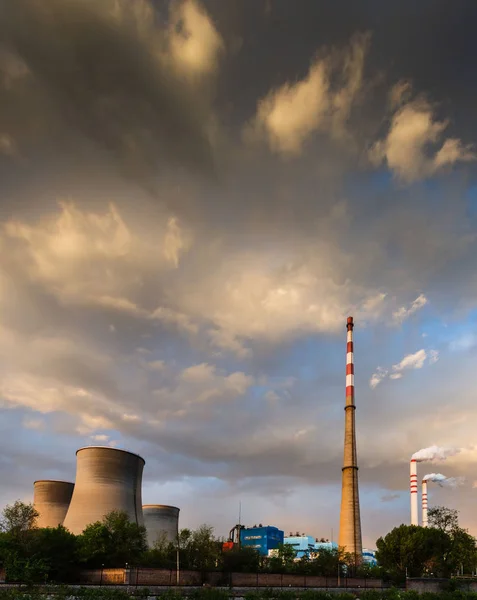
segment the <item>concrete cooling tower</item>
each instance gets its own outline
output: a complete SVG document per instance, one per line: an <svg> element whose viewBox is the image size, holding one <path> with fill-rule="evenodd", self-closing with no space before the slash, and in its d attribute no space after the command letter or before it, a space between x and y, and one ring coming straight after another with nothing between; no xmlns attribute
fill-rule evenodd
<svg viewBox="0 0 477 600"><path fill-rule="evenodd" d="M144 524L147 532L147 540L149 547L153 547L156 541L164 536L168 541L173 542L177 541L179 522L179 515L180 509L176 507L164 505L143 505Z"/></svg>
<svg viewBox="0 0 477 600"><path fill-rule="evenodd" d="M145 463L143 458L127 451L109 447L92 446L81 448L76 452L77 460L76 480L73 494L67 514L63 525L77 536L90 524L101 520L113 510L126 512L131 522L143 525L142 504L142 476Z"/></svg>
<svg viewBox="0 0 477 600"><path fill-rule="evenodd" d="M74 484L70 482L50 480L39 480L34 482L34 495L33 500L34 508L38 511L39 515L36 521L36 525L41 528L51 527L55 528L59 525L63 525L71 500L74 488Z"/></svg>

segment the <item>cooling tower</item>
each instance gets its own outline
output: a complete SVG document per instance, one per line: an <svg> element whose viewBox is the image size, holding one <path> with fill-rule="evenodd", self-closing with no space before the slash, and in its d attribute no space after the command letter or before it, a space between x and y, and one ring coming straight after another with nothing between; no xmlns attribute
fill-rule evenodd
<svg viewBox="0 0 477 600"><path fill-rule="evenodd" d="M171 542L175 542L178 536L179 514L180 509L176 507L164 505L145 505L142 507L143 511L144 523L147 533L147 539L149 547L153 547L155 542L165 534L166 539Z"/></svg>
<svg viewBox="0 0 477 600"><path fill-rule="evenodd" d="M131 522L143 525L142 504L142 475L145 462L143 458L127 451L109 447L92 446L82 448L77 451L77 466L75 487L68 511L63 525L76 535L80 534L87 525L102 520L110 512L114 510L127 512Z"/></svg>
<svg viewBox="0 0 477 600"><path fill-rule="evenodd" d="M53 528L63 524L65 518L70 504L74 488L74 484L70 482L50 480L39 480L34 482L34 493L33 500L34 508L38 511L39 515L36 521L37 527L42 528L50 527Z"/></svg>

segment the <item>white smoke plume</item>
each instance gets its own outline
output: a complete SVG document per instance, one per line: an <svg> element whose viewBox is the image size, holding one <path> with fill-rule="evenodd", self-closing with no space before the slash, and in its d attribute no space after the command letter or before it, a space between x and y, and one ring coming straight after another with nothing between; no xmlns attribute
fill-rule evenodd
<svg viewBox="0 0 477 600"><path fill-rule="evenodd" d="M420 450L412 455L412 459L418 462L422 462L443 461L452 456L457 454L462 450L459 448L449 448L439 447L434 445L427 448Z"/></svg>
<svg viewBox="0 0 477 600"><path fill-rule="evenodd" d="M446 477L445 475L438 473L432 473L424 476L422 481L428 481L436 483L441 487L445 487L453 489L461 485L465 482L465 477Z"/></svg>

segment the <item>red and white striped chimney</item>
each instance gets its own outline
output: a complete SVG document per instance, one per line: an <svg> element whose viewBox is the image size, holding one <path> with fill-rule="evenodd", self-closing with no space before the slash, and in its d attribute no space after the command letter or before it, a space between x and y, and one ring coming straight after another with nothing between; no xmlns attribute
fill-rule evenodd
<svg viewBox="0 0 477 600"><path fill-rule="evenodd" d="M353 336L353 325L354 325L352 317L348 317L347 322L347 344L346 367L346 398L352 399L350 403L354 405L354 359Z"/></svg>
<svg viewBox="0 0 477 600"><path fill-rule="evenodd" d="M362 559L362 540L359 495L357 450L356 437L355 410L354 367L353 330L354 324L353 317L347 317L346 381L345 420L344 452L342 474L342 489L340 519L339 546L348 553L353 555L357 564Z"/></svg>
<svg viewBox="0 0 477 600"><path fill-rule="evenodd" d="M410 493L411 515L411 525L418 525L418 493L417 470L417 462L415 459L411 459L410 464Z"/></svg>
<svg viewBox="0 0 477 600"><path fill-rule="evenodd" d="M428 527L428 507L427 484L427 480L422 480L422 526L424 527Z"/></svg>

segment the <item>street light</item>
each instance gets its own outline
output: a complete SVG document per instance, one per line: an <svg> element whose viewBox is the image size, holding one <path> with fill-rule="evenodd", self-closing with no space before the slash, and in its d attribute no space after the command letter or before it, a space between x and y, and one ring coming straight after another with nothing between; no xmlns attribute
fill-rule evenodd
<svg viewBox="0 0 477 600"><path fill-rule="evenodd" d="M101 566L100 584L101 587L102 585L103 575L104 565L103 563Z"/></svg>
<svg viewBox="0 0 477 600"><path fill-rule="evenodd" d="M125 580L124 584L129 583L128 566L128 562L126 562L125 565Z"/></svg>

